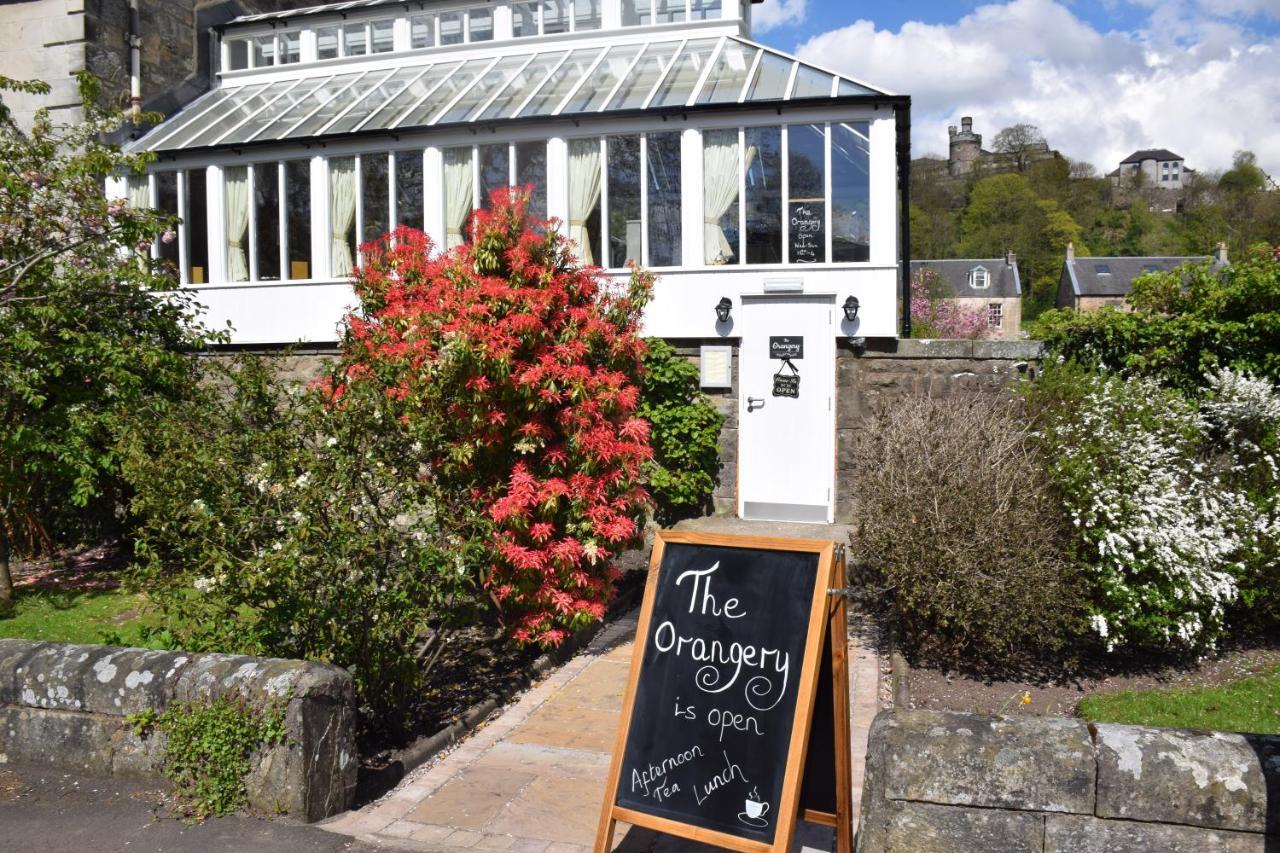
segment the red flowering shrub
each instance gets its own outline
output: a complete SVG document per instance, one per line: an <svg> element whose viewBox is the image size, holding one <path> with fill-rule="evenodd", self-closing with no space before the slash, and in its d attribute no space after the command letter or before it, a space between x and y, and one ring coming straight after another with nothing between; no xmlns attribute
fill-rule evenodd
<svg viewBox="0 0 1280 853"><path fill-rule="evenodd" d="M366 260L354 278L363 308L349 317L343 357L325 389L336 403L355 383L375 383L393 402L401 423L422 442L425 476L433 476L454 505L438 509L459 519L488 556L479 577L516 640L556 646L572 630L602 617L616 576L611 559L637 541L650 502L642 481L642 464L651 456L647 422L636 416L644 347L636 326L652 285L649 276L635 272L625 293L612 293L597 269L577 267L562 236L527 216L525 192L495 192L490 208L472 216L470 243L434 258L429 238L407 228L363 248Z"/></svg>

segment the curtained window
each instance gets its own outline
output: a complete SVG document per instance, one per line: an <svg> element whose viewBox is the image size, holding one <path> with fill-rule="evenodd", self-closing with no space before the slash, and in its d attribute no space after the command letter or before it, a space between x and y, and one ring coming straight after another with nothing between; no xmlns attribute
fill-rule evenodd
<svg viewBox="0 0 1280 853"><path fill-rule="evenodd" d="M591 265L602 261L599 230L602 175L599 138L586 139L574 139L569 142L569 239L577 245L579 259L585 264Z"/></svg>
<svg viewBox="0 0 1280 853"><path fill-rule="evenodd" d="M451 249L466 242L465 228L472 209L472 198L474 190L472 168L472 150L470 146L444 149L446 237L446 249Z"/></svg>
<svg viewBox="0 0 1280 853"><path fill-rule="evenodd" d="M231 166L224 171L224 196L225 226L227 237L227 279L233 282L249 280L249 273L247 257L249 214L250 203L248 170L247 166Z"/></svg>
<svg viewBox="0 0 1280 853"><path fill-rule="evenodd" d="M330 274L336 278L349 277L353 272L356 249L355 240L356 182L355 157L331 158L329 167L330 258Z"/></svg>
<svg viewBox="0 0 1280 853"><path fill-rule="evenodd" d="M739 192L740 173L739 130L733 129L709 130L703 132L704 206L704 263L709 265L739 264L738 250Z"/></svg>

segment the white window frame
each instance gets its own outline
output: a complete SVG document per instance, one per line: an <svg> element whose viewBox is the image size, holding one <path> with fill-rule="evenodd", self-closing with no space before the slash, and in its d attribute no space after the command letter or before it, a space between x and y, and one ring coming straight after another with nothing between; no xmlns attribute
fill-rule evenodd
<svg viewBox="0 0 1280 853"><path fill-rule="evenodd" d="M516 39L521 39L547 35L545 28L544 15L545 5L550 0L514 0L511 4L513 20L511 38ZM600 0L599 16L595 18L596 26L579 30L576 10L578 2L589 3L589 0L566 0L568 28L551 35L562 35L567 33L600 31L604 29L604 5L609 0ZM534 20L535 32L515 35L514 30L515 7L527 4L534 5Z"/></svg>
<svg viewBox="0 0 1280 853"><path fill-rule="evenodd" d="M724 15L725 0L721 0L720 15L714 18L708 18L694 19L692 15L695 8L703 9L707 4L707 0L684 0L684 17L676 21L664 22L656 22L657 6L661 0L637 0L636 4L637 8L643 8L646 2L649 10L648 14L649 22L638 24L623 24L624 27L664 25L692 22L696 20L718 20L723 19ZM618 5L621 7L621 0Z"/></svg>
<svg viewBox="0 0 1280 853"><path fill-rule="evenodd" d="M1003 304L1000 302L990 302L988 305L987 329L1001 329L1003 326Z"/></svg>
<svg viewBox="0 0 1280 853"><path fill-rule="evenodd" d="M976 266L969 271L969 285L971 289L981 290L985 290L989 288L991 283L991 273L983 266Z"/></svg>

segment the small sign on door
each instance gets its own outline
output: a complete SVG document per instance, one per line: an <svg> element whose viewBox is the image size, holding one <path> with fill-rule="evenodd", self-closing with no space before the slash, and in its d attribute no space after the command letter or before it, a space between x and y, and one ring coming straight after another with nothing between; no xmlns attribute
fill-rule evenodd
<svg viewBox="0 0 1280 853"><path fill-rule="evenodd" d="M769 341L769 358L774 359L803 359L803 336L770 336Z"/></svg>

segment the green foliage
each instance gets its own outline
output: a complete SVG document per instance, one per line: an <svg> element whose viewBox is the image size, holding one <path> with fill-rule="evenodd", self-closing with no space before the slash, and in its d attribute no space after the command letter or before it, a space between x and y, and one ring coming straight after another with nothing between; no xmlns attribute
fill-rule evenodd
<svg viewBox="0 0 1280 853"><path fill-rule="evenodd" d="M1269 673L1236 681L1219 687L1166 690L1126 691L1119 693L1088 696L1081 700L1076 711L1077 715L1091 721L1162 727L1268 734L1280 734L1280 705L1275 700L1280 694L1280 668L1274 668Z"/></svg>
<svg viewBox="0 0 1280 853"><path fill-rule="evenodd" d="M135 566L130 581L148 594L165 615L165 626L184 648L330 661L352 672L366 725L395 730L406 723L416 695L463 609L472 603L477 572L474 546L451 532L453 512L441 506L433 477L423 463L424 442L389 412L386 394L352 390L338 407L325 402L319 393L280 382L264 359L244 357L227 366L209 362L207 383L195 400L182 404L152 404L133 412L122 429L124 471L135 492L130 507L137 521Z"/></svg>
<svg viewBox="0 0 1280 853"><path fill-rule="evenodd" d="M243 697L222 696L207 702L175 703L158 715L151 709L126 717L138 737L145 737L155 730L165 735L162 767L164 774L174 783L177 795L190 815L201 818L231 814L247 804L246 778L252 767L252 759L258 751L286 742L284 703L278 703L263 709L256 708Z"/></svg>
<svg viewBox="0 0 1280 853"><path fill-rule="evenodd" d="M1207 264L1189 265L1172 272L1147 274L1136 280L1129 298L1132 313L1111 309L1085 312L1049 311L1028 328L1032 336L1045 341L1051 353L1069 360L1157 377L1182 389L1196 389L1206 374L1221 366L1280 380L1280 264L1273 261L1267 247L1258 247L1219 272Z"/></svg>
<svg viewBox="0 0 1280 853"><path fill-rule="evenodd" d="M102 183L109 174L142 173L152 157L124 154L100 138L121 125L122 116L98 109L93 79L80 76L86 120L71 127L54 126L46 110L38 112L29 133L16 126L7 108L0 107L0 282L0 609L10 598L8 555L33 553L78 536L94 536L115 521L114 511L123 498L112 426L114 413L138 407L148 400L182 398L193 384L194 370L185 352L203 346L210 338L197 322L195 304L183 293L157 300L154 293L172 287L172 279L146 251L174 225L170 219L104 196ZM0 79L0 91L39 93L48 87Z"/></svg>
<svg viewBox="0 0 1280 853"><path fill-rule="evenodd" d="M708 510L719 471L718 444L724 419L707 396L699 391L699 369L682 357L666 342L655 338L647 340L648 349L644 359L645 372L638 414L651 424L650 439L654 457L646 466L650 492L656 504L655 514L659 524L668 525L680 519L699 515Z"/></svg>
<svg viewBox="0 0 1280 853"><path fill-rule="evenodd" d="M1013 401L994 396L942 399L910 399L897 402L877 419L876 428L857 431L853 458L858 497L854 506L852 542L859 572L872 604L894 601L908 647L947 663L978 665L1025 662L1040 655L1060 652L1073 638L1082 635L1084 599L1072 559L1066 518L1022 411Z"/></svg>

